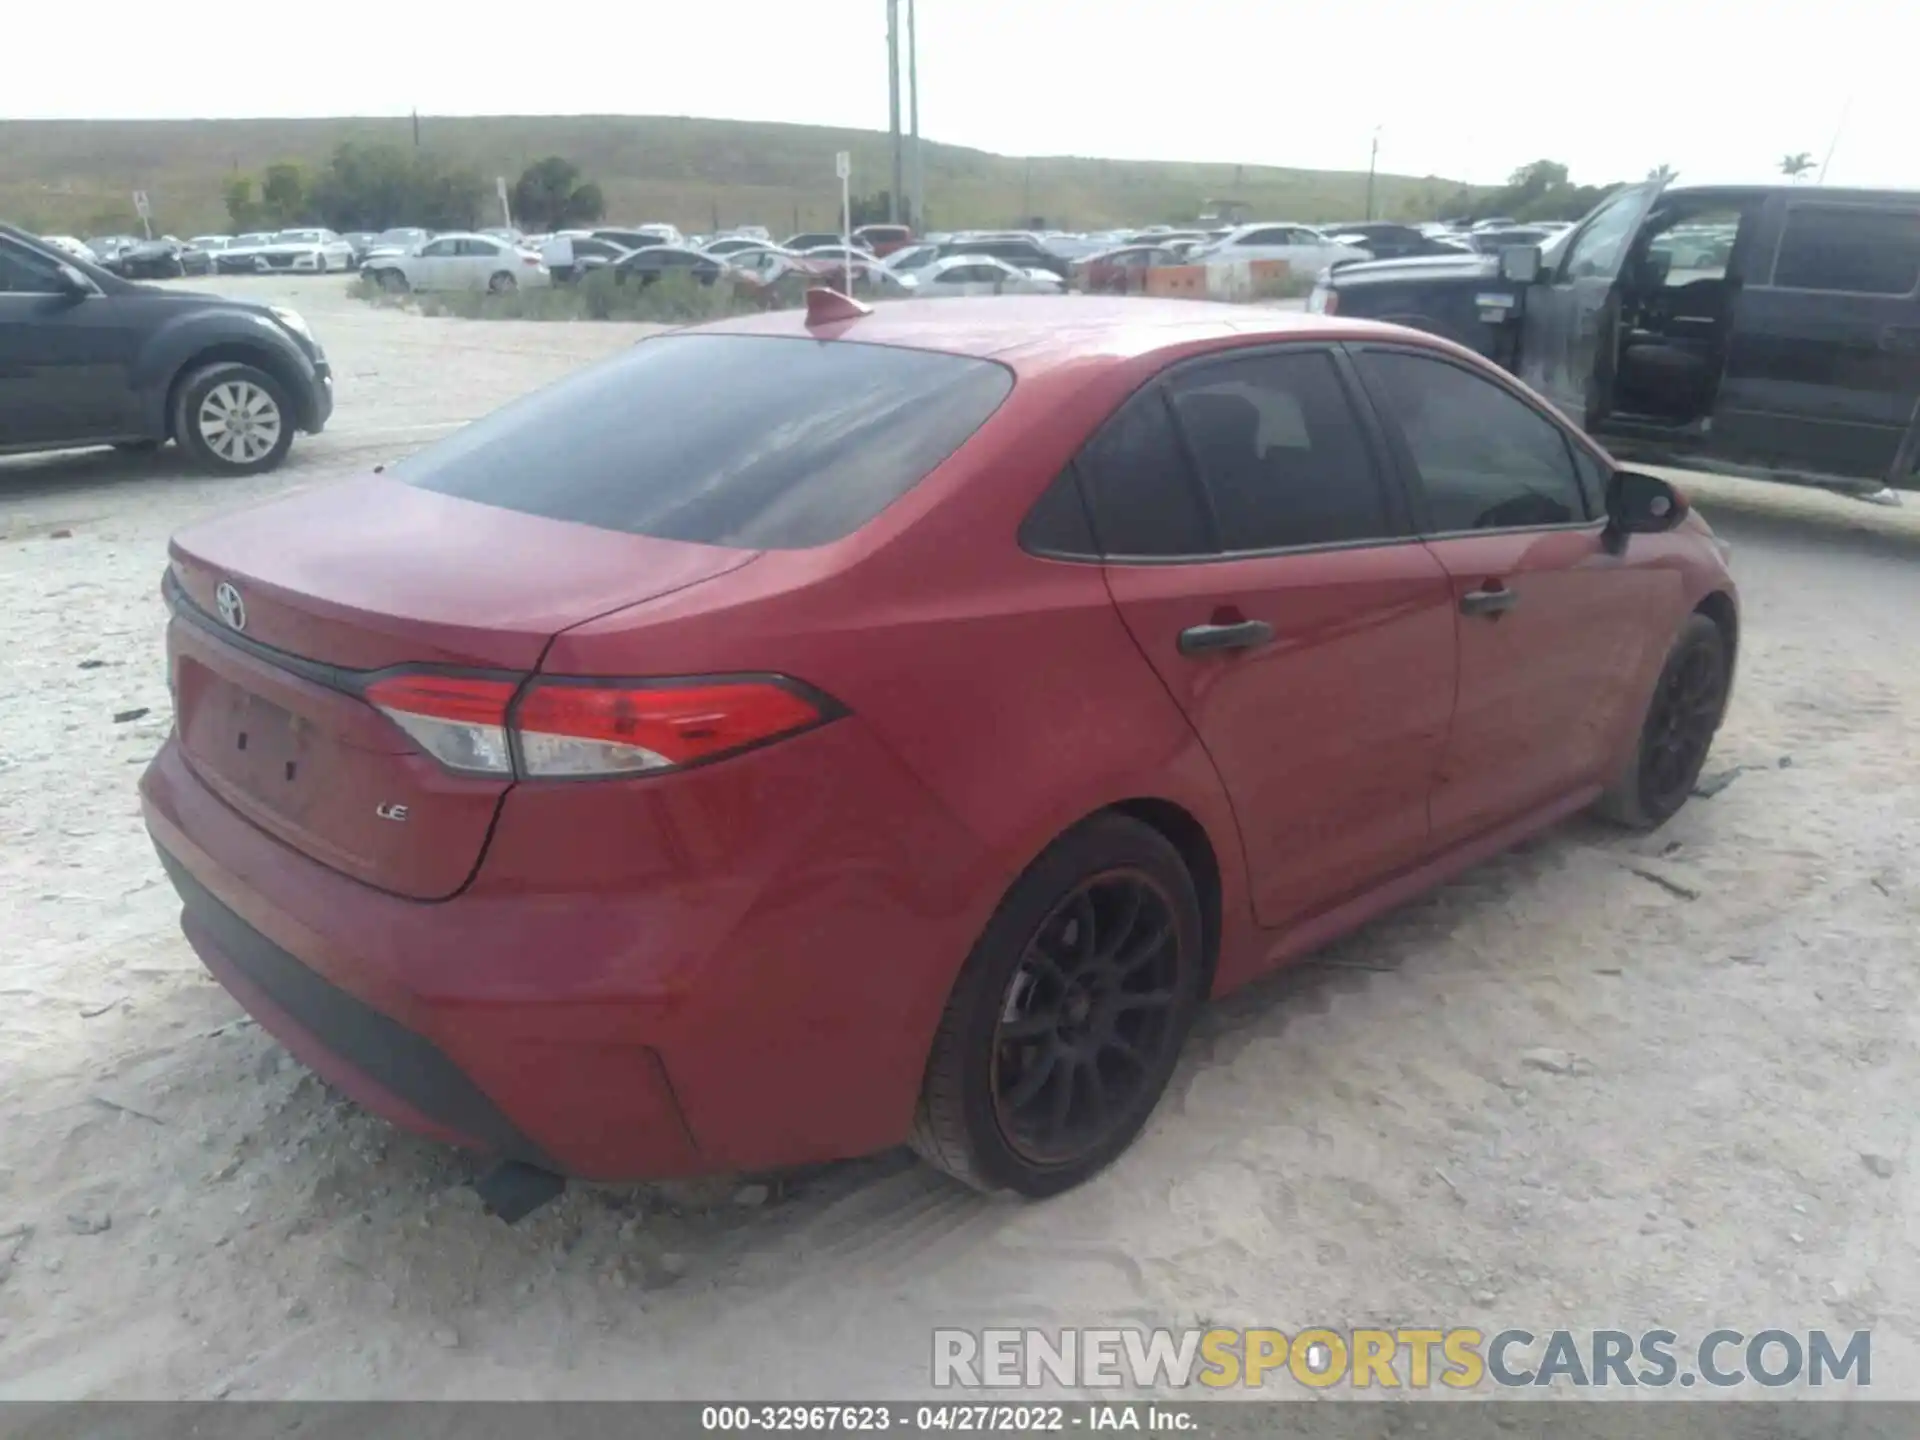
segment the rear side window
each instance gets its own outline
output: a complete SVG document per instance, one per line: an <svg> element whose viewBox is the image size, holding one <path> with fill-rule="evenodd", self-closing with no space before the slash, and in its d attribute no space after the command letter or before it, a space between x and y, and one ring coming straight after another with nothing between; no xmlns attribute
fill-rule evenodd
<svg viewBox="0 0 1920 1440"><path fill-rule="evenodd" d="M1195 555L1212 551L1208 525L1161 387L1152 384L1129 399L1083 448L1075 464L1092 509L1096 537L1105 555L1144 557Z"/></svg>
<svg viewBox="0 0 1920 1440"><path fill-rule="evenodd" d="M1588 512L1568 442L1558 427L1495 383L1450 362L1399 352L1362 350L1355 357L1363 375L1403 437L1427 500L1431 534L1582 523Z"/></svg>
<svg viewBox="0 0 1920 1440"><path fill-rule="evenodd" d="M803 548L838 540L865 524L959 448L1003 402L1013 386L1010 372L993 362L946 354L855 343L758 336L680 335L654 339L500 410L390 468L391 476L424 489L543 517L659 538L749 548Z"/></svg>
<svg viewBox="0 0 1920 1440"><path fill-rule="evenodd" d="M1222 550L1249 551L1378 539L1394 533L1382 485L1331 357L1325 351L1257 356L1208 365L1176 375L1168 386L1181 427L1216 516Z"/></svg>
<svg viewBox="0 0 1920 1440"><path fill-rule="evenodd" d="M1796 205L1789 209L1773 275L1774 287L1884 295L1908 295L1920 284L1920 211L1886 211L1836 206Z"/></svg>

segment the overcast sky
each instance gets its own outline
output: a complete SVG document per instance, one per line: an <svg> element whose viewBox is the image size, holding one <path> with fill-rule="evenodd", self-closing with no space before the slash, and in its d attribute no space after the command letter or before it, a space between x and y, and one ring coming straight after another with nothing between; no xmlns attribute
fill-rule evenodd
<svg viewBox="0 0 1920 1440"><path fill-rule="evenodd" d="M1382 170L1496 182L1532 158L1563 160L1584 184L1635 178L1665 162L1689 182L1767 179L1785 152L1811 151L1817 164L1839 131L1827 183L1920 187L1920 122L1912 100L1920 15L1914 0L1781 0L1349 0L1323 6L1284 6L1264 0L918 0L922 130L929 138L1011 154L1065 154L1362 169L1377 125ZM444 7L420 0L375 10L277 3L222 9L184 3L159 20L149 0L97 0L86 8L84 61L8 66L0 116L86 118L536 113L688 115L886 128L885 0L733 0L723 3Z"/></svg>

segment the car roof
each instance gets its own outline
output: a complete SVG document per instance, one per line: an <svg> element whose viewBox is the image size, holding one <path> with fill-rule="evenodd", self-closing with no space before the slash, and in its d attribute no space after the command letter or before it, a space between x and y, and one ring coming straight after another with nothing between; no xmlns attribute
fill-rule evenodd
<svg viewBox="0 0 1920 1440"><path fill-rule="evenodd" d="M1451 353L1467 353L1437 337L1365 320L1216 302L1156 298L1051 295L953 298L889 301L854 320L809 328L803 310L782 310L708 323L689 332L844 340L942 352L1001 361L1025 378L1065 367L1104 360L1115 364L1169 346L1219 341L1300 340L1389 337Z"/></svg>

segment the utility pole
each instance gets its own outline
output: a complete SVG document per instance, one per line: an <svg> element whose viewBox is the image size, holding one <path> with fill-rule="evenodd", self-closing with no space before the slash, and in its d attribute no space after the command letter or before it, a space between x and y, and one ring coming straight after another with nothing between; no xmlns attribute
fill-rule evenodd
<svg viewBox="0 0 1920 1440"><path fill-rule="evenodd" d="M908 60L908 75L911 145L911 178L909 188L910 202L906 222L915 227L917 232L924 233L924 169L918 107L916 0L907 0Z"/></svg>
<svg viewBox="0 0 1920 1440"><path fill-rule="evenodd" d="M1366 195L1365 220L1373 221L1375 208L1375 187L1380 130L1376 125L1372 137Z"/></svg>
<svg viewBox="0 0 1920 1440"><path fill-rule="evenodd" d="M1825 182L1827 171L1845 127L1851 106L1853 96L1849 95L1843 105L1836 128L1824 155L1815 183L1822 186Z"/></svg>
<svg viewBox="0 0 1920 1440"><path fill-rule="evenodd" d="M887 32L890 102L891 178L888 203L888 219L893 223L899 222L903 183L903 163L901 117L901 82L898 27L899 13L899 0L887 0Z"/></svg>
<svg viewBox="0 0 1920 1440"><path fill-rule="evenodd" d="M415 149L420 148L420 121L417 109L412 112L412 141Z"/></svg>

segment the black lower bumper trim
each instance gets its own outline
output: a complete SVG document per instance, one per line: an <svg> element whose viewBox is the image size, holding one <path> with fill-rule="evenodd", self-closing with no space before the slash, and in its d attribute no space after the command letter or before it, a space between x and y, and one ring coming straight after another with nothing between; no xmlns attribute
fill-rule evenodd
<svg viewBox="0 0 1920 1440"><path fill-rule="evenodd" d="M524 1136L464 1072L428 1040L332 984L253 928L189 873L178 860L156 844L156 850L189 916L209 934L226 958L321 1045L428 1118L479 1142L498 1155L548 1171L559 1168Z"/></svg>

